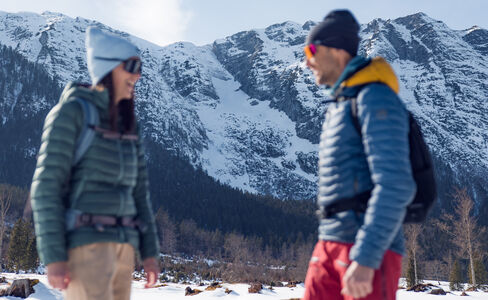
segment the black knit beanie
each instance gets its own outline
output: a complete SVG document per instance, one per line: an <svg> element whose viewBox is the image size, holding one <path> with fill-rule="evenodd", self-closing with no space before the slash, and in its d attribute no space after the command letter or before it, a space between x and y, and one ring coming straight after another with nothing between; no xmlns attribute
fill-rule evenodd
<svg viewBox="0 0 488 300"><path fill-rule="evenodd" d="M312 29L307 38L306 44L317 44L335 48L343 49L349 53L354 58L357 54L359 42L359 38L358 34L360 26L352 14L349 10L334 10L327 15L322 22L317 25Z"/></svg>

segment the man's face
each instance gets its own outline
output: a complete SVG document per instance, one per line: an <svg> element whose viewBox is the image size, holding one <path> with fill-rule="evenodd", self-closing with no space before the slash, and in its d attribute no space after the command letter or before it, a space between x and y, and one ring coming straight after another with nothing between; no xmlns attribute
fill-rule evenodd
<svg viewBox="0 0 488 300"><path fill-rule="evenodd" d="M339 62L337 58L337 49L320 45L316 45L316 51L312 58L306 58L306 64L308 68L310 68L314 75L316 80L316 84L319 85L325 84L326 85L331 86L335 83L339 76L342 72Z"/></svg>

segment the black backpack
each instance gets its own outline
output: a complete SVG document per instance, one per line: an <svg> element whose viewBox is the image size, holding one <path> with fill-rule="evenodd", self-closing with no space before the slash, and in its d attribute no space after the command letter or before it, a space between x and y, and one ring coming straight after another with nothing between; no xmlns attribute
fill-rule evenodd
<svg viewBox="0 0 488 300"><path fill-rule="evenodd" d="M424 221L437 196L436 184L435 179L433 163L429 149L424 139L419 125L410 111L408 111L409 119L409 136L408 134L410 153L410 161L412 169L412 174L417 186L417 190L412 203L408 205L406 214L403 223L419 223ZM368 190L349 199L342 199L330 205L325 207L322 213L322 217L329 217L339 212L349 210L354 210L362 212L366 210L368 201L371 195L371 190ZM342 100L351 100L351 109L354 125L360 136L361 134L360 126L357 114L357 96L344 98L342 96Z"/></svg>

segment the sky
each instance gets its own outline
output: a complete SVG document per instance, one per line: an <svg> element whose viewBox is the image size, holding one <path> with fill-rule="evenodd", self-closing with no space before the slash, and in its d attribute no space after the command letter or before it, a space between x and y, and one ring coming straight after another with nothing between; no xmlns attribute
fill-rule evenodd
<svg viewBox="0 0 488 300"><path fill-rule="evenodd" d="M187 41L199 45L209 44L216 40L244 30L263 28L273 24L292 21L302 24L309 20L320 21L331 9L348 8L353 12L360 23L367 23L376 18L392 19L423 11L432 18L442 21L453 29L466 29L476 25L488 30L488 0L329 0L245 0L241 1L231 0L76 0L0 0L0 11L13 12L26 11L40 13L47 11L63 13L71 17L81 17L98 21L114 28L124 31L162 46L179 41Z"/></svg>

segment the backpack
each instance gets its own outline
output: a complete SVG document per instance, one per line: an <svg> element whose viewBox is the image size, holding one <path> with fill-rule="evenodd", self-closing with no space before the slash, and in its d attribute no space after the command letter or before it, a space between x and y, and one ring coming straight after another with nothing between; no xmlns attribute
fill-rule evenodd
<svg viewBox="0 0 488 300"><path fill-rule="evenodd" d="M83 114L83 122L81 131L75 144L75 151L71 166L72 168L77 165L91 145L96 133L95 129L99 124L100 120L98 111L94 104L82 98L76 98L73 100L81 106ZM70 203L68 199L70 190L70 181L71 173L66 179L63 186L64 186L63 191L66 210L65 215L65 226L67 231L74 230L77 216L82 215L81 211L73 209L75 203Z"/></svg>
<svg viewBox="0 0 488 300"><path fill-rule="evenodd" d="M417 186L417 190L413 200L407 207L407 211L403 223L420 223L425 220L429 211L433 205L437 196L436 184L435 179L433 163L429 149L424 139L419 125L410 111L408 111L409 123L409 131L408 138L409 142L410 162L412 170L412 175ZM348 199L342 199L324 208L324 212L326 217L342 211L353 210L362 212L366 211L368 201L371 195L371 189ZM351 100L351 111L353 119L353 124L360 136L362 135L358 118L357 109L357 95L360 89L359 87L355 97L341 97L341 100Z"/></svg>
<svg viewBox="0 0 488 300"><path fill-rule="evenodd" d="M100 120L98 111L94 104L82 98L75 98L74 102L75 101L80 104L84 116L82 129L75 145L75 152L74 157L72 161L72 166L75 166L81 159L91 145L96 132L95 129L99 124Z"/></svg>

